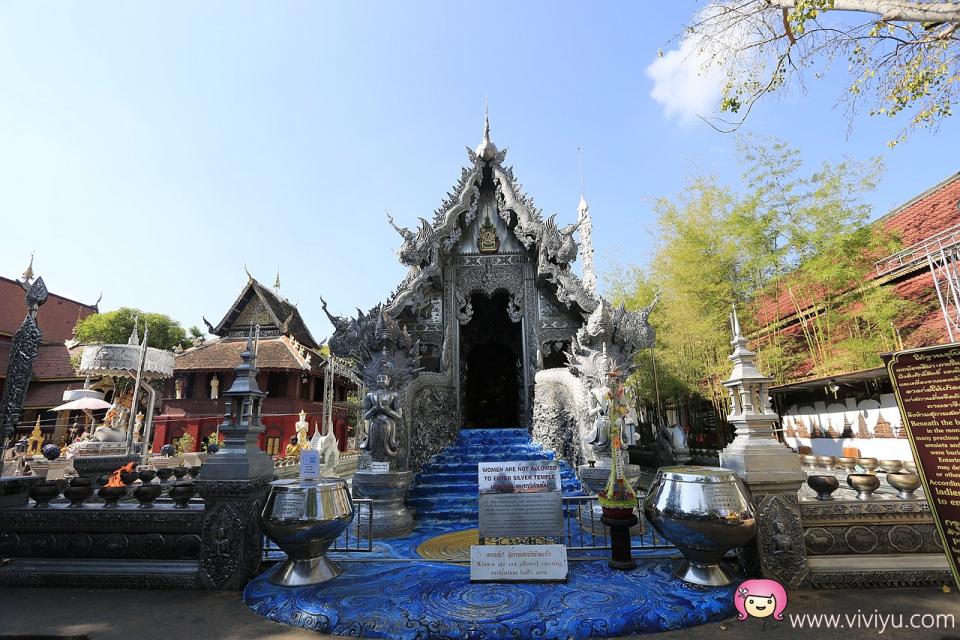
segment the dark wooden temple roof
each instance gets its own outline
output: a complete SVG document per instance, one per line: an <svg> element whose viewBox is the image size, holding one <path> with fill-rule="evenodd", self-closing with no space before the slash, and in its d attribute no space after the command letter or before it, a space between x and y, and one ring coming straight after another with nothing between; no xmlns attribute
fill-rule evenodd
<svg viewBox="0 0 960 640"><path fill-rule="evenodd" d="M267 288L251 276L238 297L217 326L208 325L211 333L221 337L241 337L246 335L253 324L260 324L262 336L276 336L285 335L295 338L300 344L315 350L319 345L307 328L296 306Z"/></svg>
<svg viewBox="0 0 960 640"><path fill-rule="evenodd" d="M284 335L279 337L261 338L258 344L256 365L260 370L301 370L319 373L325 361L318 351L295 342L291 337ZM241 361L241 354L246 348L246 340L238 338L220 338L189 349L176 355L175 371L222 371L234 369Z"/></svg>

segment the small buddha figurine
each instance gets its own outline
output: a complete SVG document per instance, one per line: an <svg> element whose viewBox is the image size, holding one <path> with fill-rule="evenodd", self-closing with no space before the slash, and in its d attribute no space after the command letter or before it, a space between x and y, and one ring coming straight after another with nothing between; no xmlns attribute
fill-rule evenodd
<svg viewBox="0 0 960 640"><path fill-rule="evenodd" d="M218 377L215 375L210 378L210 399L219 399L219 394L220 382Z"/></svg>
<svg viewBox="0 0 960 640"><path fill-rule="evenodd" d="M284 457L294 457L299 458L301 448L297 441L297 435L292 435L289 442L286 446L284 454Z"/></svg>
<svg viewBox="0 0 960 640"><path fill-rule="evenodd" d="M174 383L175 391L175 399L180 400L178 399L183 399L184 387L184 382L182 378L177 378Z"/></svg>

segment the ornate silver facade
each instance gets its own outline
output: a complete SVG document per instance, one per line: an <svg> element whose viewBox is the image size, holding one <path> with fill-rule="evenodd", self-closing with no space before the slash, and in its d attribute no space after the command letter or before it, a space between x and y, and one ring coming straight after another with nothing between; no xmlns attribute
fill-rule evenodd
<svg viewBox="0 0 960 640"><path fill-rule="evenodd" d="M575 226L559 227L552 217L545 219L516 181L511 168L503 165L507 150L500 150L490 141L488 124L478 151L468 150L468 165L430 222L422 218L415 232L391 223L404 240L397 255L410 270L402 283L381 308L418 342L422 372L402 392L412 411L405 412L419 424L410 425L419 444L453 438L460 426L531 426L534 375L543 365L543 354L554 355L562 366L562 357L584 317L598 305L569 267L578 250L572 236ZM475 395L496 379L517 398L507 394L511 410L502 413L508 424L491 424L499 415L487 413ZM360 324L377 313L373 310L353 321L331 316L337 332L331 340L331 351L347 354ZM485 328L490 321L497 325L493 330Z"/></svg>
<svg viewBox="0 0 960 640"><path fill-rule="evenodd" d="M518 184L511 167L503 165L507 153L491 142L488 121L481 144L475 150L467 149L468 165L462 169L460 177L430 221L422 218L413 232L388 220L403 240L397 256L410 269L401 284L383 304L351 320L327 313L336 330L329 345L334 355L356 356L375 319L382 313L394 320L416 345L420 371L400 388L407 423L403 430L410 448L398 457L409 458L412 468L450 442L461 427L533 427L535 376L539 370L565 367L576 336L601 301L570 268L579 251L574 233L590 223L583 211L577 224L561 225L551 216L545 218Z"/></svg>

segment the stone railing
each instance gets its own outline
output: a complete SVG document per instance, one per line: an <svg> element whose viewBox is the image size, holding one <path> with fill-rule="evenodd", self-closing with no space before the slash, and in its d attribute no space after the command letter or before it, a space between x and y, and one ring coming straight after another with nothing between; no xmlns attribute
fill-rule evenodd
<svg viewBox="0 0 960 640"><path fill-rule="evenodd" d="M84 499L66 481L46 482L39 478L0 478L0 556L9 561L0 567L0 585L23 586L213 589L240 589L259 567L260 534L256 520L268 487L268 480L216 481L192 480L180 473L181 479L133 481L112 505L100 498L94 484L92 495ZM149 485L158 489L139 490Z"/></svg>

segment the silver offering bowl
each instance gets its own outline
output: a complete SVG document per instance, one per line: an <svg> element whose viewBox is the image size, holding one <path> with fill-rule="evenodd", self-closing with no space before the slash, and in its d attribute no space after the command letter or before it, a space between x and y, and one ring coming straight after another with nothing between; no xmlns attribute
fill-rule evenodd
<svg viewBox="0 0 960 640"><path fill-rule="evenodd" d="M812 455L808 454L801 454L800 458L803 465L810 468L814 468L817 463L817 456Z"/></svg>
<svg viewBox="0 0 960 640"><path fill-rule="evenodd" d="M817 493L817 499L823 501L833 500L832 493L839 488L839 481L836 476L830 475L810 475L807 479L807 485Z"/></svg>
<svg viewBox="0 0 960 640"><path fill-rule="evenodd" d="M720 468L691 466L660 467L644 502L644 513L655 529L665 538L674 544L686 559L675 575L683 580L700 585L719 586L730 584L730 579L719 564L726 551L746 544L754 537L756 528L755 512L742 484L733 471Z"/></svg>
<svg viewBox="0 0 960 640"><path fill-rule="evenodd" d="M816 466L825 469L831 469L836 463L837 459L833 456L816 456Z"/></svg>
<svg viewBox="0 0 960 640"><path fill-rule="evenodd" d="M842 456L837 458L837 463L842 469L848 473L852 473L856 467L857 459L854 457Z"/></svg>
<svg viewBox="0 0 960 640"><path fill-rule="evenodd" d="M878 460L875 458L857 458L857 465L865 469L868 474L873 472L877 469L878 465Z"/></svg>
<svg viewBox="0 0 960 640"><path fill-rule="evenodd" d="M299 586L319 583L332 579L341 573L341 569L326 557L326 551L350 524L354 516L354 507L345 481L338 478L322 478L315 482L301 482L296 479L274 481L259 520L262 531L286 553L288 560L269 577L270 581L281 586Z"/></svg>
<svg viewBox="0 0 960 640"><path fill-rule="evenodd" d="M912 473L917 475L917 466L915 462L911 460L904 462L903 467L904 471Z"/></svg>
<svg viewBox="0 0 960 640"><path fill-rule="evenodd" d="M921 482L919 476L915 474L907 472L892 472L887 474L887 482L894 488L898 490L898 496L903 499L914 499L914 493L920 486Z"/></svg>
<svg viewBox="0 0 960 640"><path fill-rule="evenodd" d="M888 473L895 473L900 471L903 467L902 461L898 460L880 460L879 463L880 467L884 472Z"/></svg>
<svg viewBox="0 0 960 640"><path fill-rule="evenodd" d="M880 481L878 477L871 473L865 473L863 474L852 474L848 475L847 480L849 486L858 492L857 498L861 500L867 500L872 499L872 494L880 485Z"/></svg>

